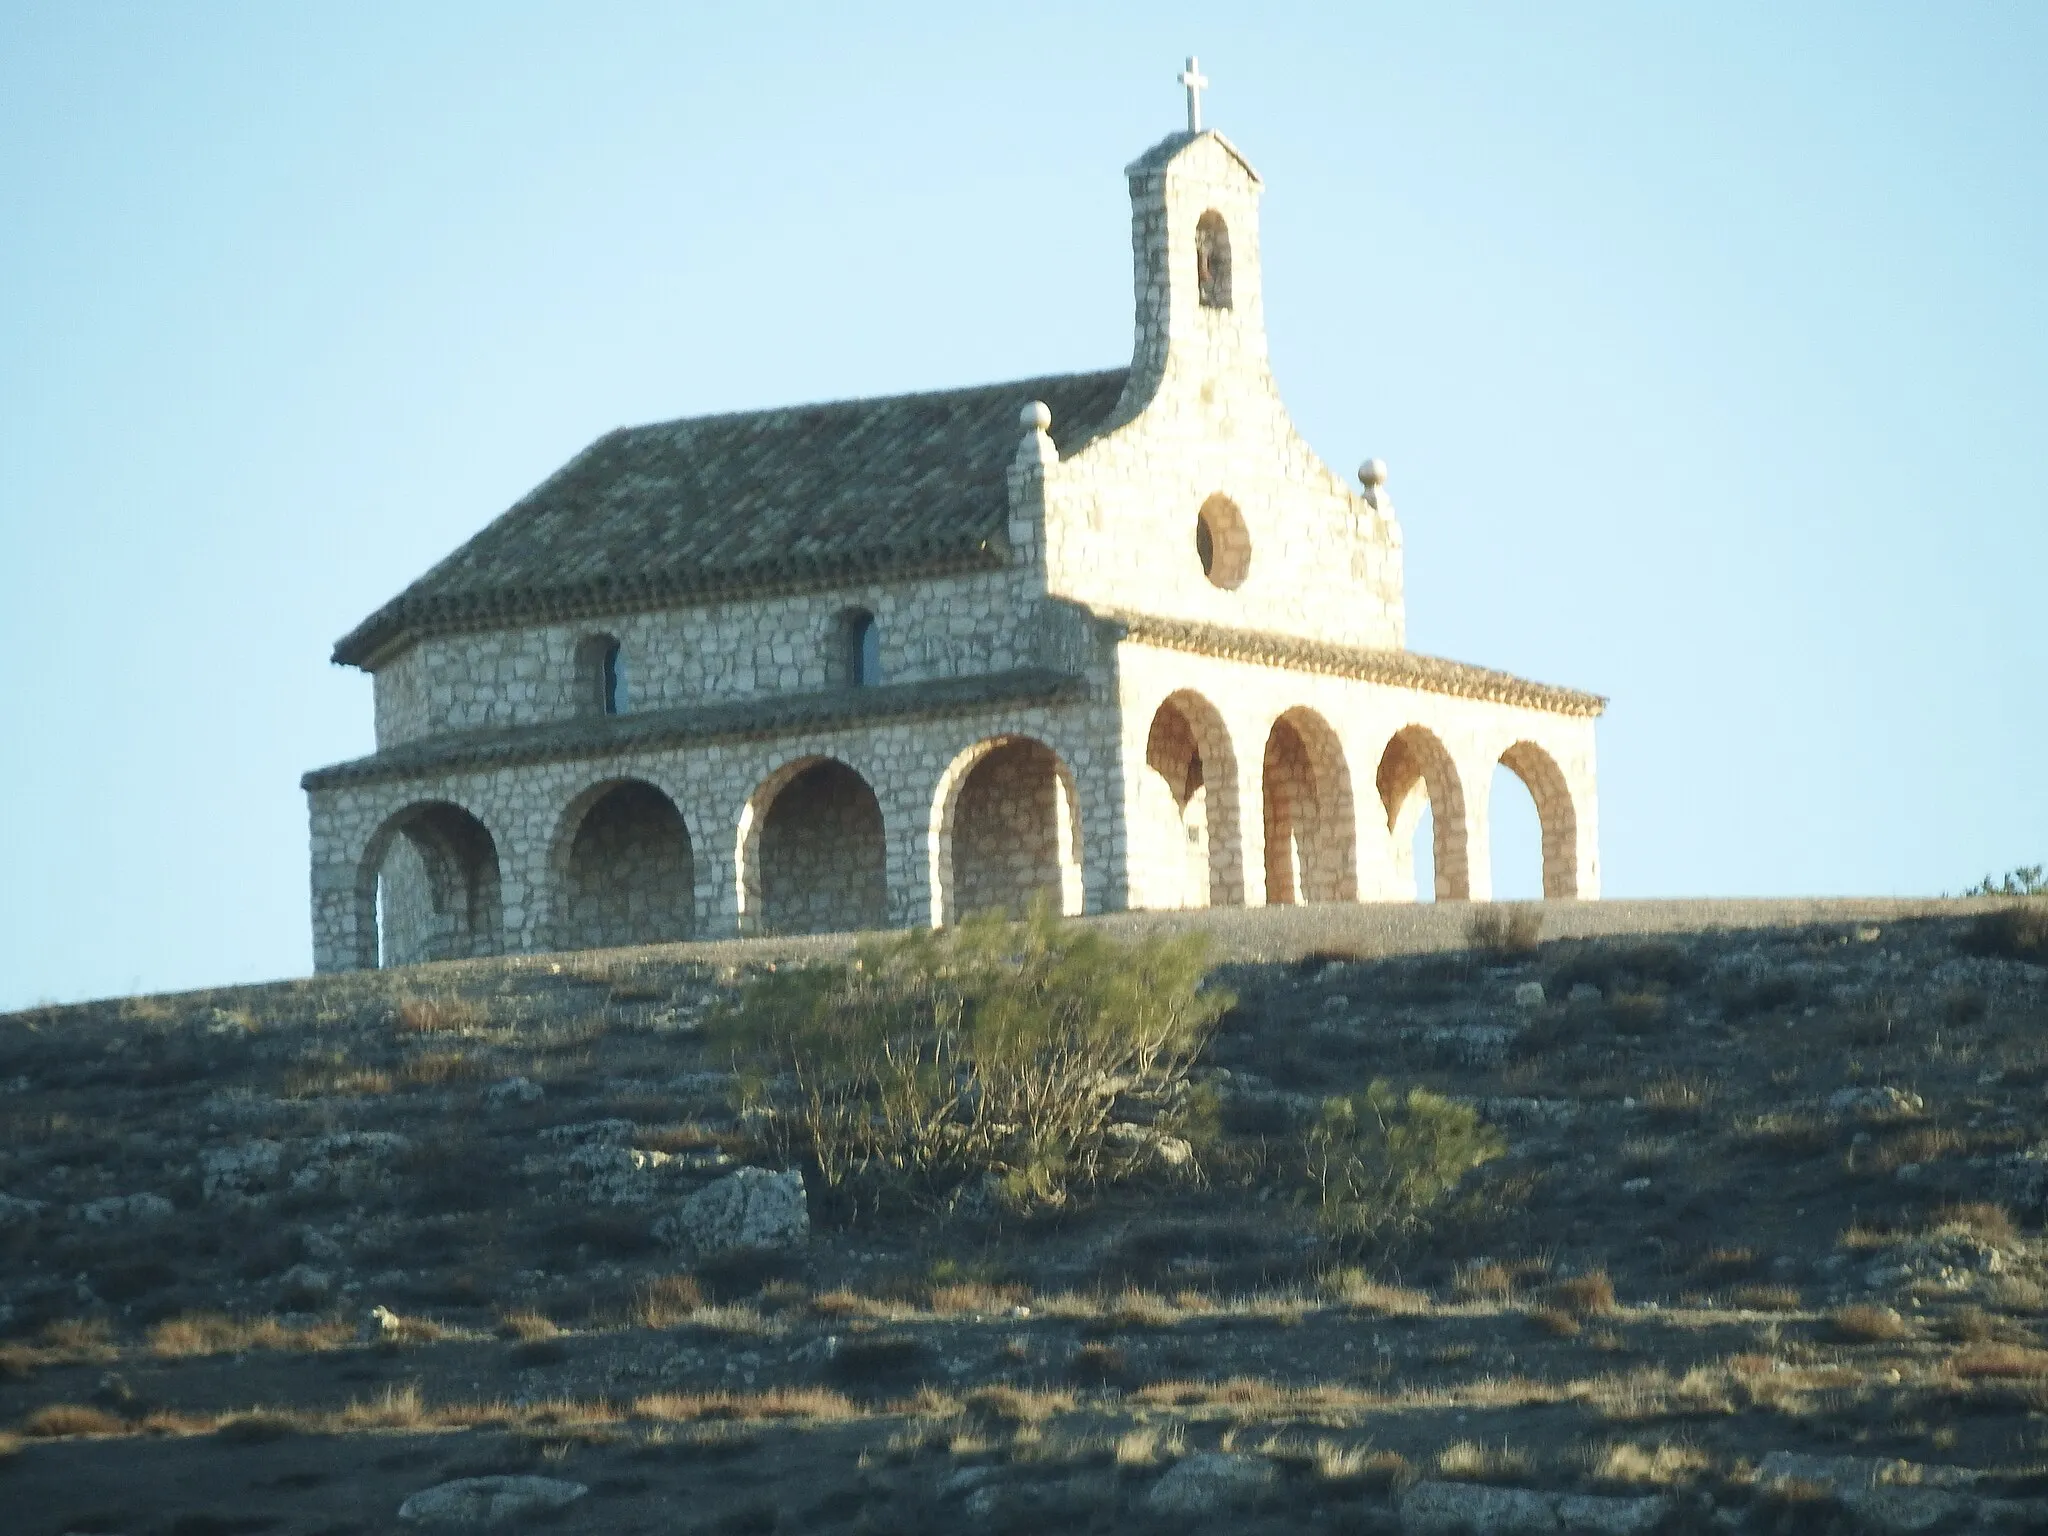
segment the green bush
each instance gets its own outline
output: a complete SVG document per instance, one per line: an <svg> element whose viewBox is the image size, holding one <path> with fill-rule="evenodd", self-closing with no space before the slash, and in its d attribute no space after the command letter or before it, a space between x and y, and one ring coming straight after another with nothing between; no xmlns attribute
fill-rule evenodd
<svg viewBox="0 0 2048 1536"><path fill-rule="evenodd" d="M1984 896L2035 896L2048 895L2048 877L2044 877L2044 866L2021 866L2009 871L2000 879L1988 875L1975 885L1962 892L1965 897Z"/></svg>
<svg viewBox="0 0 2048 1536"><path fill-rule="evenodd" d="M912 932L864 944L850 962L776 971L756 977L711 1022L712 1037L742 1066L742 1095L761 1102L771 1077L786 1074L795 1092L766 1123L786 1156L809 1162L825 1186L868 1200L940 1198L972 1178L993 1173L1007 1202L1019 1208L1062 1203L1073 1187L1120 1174L1133 1160L1104 1150L1104 1134L1117 1099L1183 1100L1186 1072L1234 997L1204 986L1207 941L1197 935L1119 943L1092 929L1063 923L1042 904L1022 923L984 916L943 932Z"/></svg>
<svg viewBox="0 0 2048 1536"><path fill-rule="evenodd" d="M1376 1079L1364 1093L1325 1099L1319 1119L1303 1136L1304 1166L1321 1225L1332 1240L1350 1248L1390 1244L1427 1226L1429 1213L1453 1192L1466 1173L1504 1154L1505 1140L1470 1107L1416 1086L1403 1095L1387 1083Z"/></svg>

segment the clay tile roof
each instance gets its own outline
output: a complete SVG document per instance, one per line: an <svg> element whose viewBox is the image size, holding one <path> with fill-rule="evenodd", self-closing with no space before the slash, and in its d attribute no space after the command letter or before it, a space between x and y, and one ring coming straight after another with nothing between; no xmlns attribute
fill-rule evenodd
<svg viewBox="0 0 2048 1536"><path fill-rule="evenodd" d="M1527 680L1504 672L1413 652L1352 646L1113 610L1100 610L1101 616L1118 625L1126 639L1143 644L1249 662L1361 679L1382 684L1535 709L1565 715L1593 717L1604 713L1607 698L1593 693Z"/></svg>
<svg viewBox="0 0 2048 1536"><path fill-rule="evenodd" d="M999 564L1008 509L1005 473L1020 438L1019 411L1034 399L1051 407L1055 443L1066 453L1109 418L1121 394L1128 370L1117 369L962 389L702 417L613 431L594 444L336 643L334 661L364 667L390 646L420 634L627 610L685 599Z"/></svg>

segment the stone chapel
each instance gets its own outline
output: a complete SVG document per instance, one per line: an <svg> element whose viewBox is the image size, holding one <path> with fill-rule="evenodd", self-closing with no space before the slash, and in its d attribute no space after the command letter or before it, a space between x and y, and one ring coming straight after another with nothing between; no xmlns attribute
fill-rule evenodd
<svg viewBox="0 0 2048 1536"><path fill-rule="evenodd" d="M337 642L333 659L373 675L376 751L309 774L312 923L317 970L740 935L942 925L985 908L1017 913L1042 891L1064 912L1416 899L1413 839L1430 811L1436 899L1487 899L1492 773L1503 763L1529 788L1540 818L1545 897L1597 897L1595 727L1604 699L1405 649L1402 538L1378 460L1349 485L1294 430L1268 367L1258 223L1262 179L1229 140L1201 127L1193 83L1189 124L1128 165L1137 314L1129 366L964 389L709 416L617 430L603 437Z"/></svg>

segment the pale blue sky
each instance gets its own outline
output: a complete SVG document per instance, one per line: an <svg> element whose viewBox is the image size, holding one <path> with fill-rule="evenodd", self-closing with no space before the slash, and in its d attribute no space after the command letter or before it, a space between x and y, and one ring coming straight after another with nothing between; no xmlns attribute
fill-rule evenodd
<svg viewBox="0 0 2048 1536"><path fill-rule="evenodd" d="M1412 646L1603 692L1601 842L1608 894L1930 893L2048 855L2041 424L2048 415L2048 8L2033 4L1291 6L77 5L0 3L0 1005L295 974L308 968L303 770L369 749L369 681L327 664L330 642L600 432L627 421L1114 365L1128 356L1131 304L1124 163L1181 121L1180 60L1195 50L1212 80L1207 114L1263 172L1268 315L1277 377L1307 438L1340 470L1382 455L1406 529ZM1511 819L1499 883L1525 893L1534 849Z"/></svg>

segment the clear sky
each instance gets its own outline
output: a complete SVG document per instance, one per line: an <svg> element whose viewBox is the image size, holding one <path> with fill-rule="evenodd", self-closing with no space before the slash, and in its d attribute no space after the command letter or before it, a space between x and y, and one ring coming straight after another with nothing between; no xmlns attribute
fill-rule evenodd
<svg viewBox="0 0 2048 1536"><path fill-rule="evenodd" d="M1267 314L1278 381L1309 441L1341 470L1380 455L1405 527L1411 646L1611 695L1600 733L1602 854L1607 894L1935 893L2048 855L2048 506L2040 454L2048 411L2048 8L2034 3L936 6L3 3L0 25L0 1005L287 975L309 968L303 770L370 749L370 682L327 663L330 642L601 432L623 422L1114 365L1128 358L1132 306L1124 164L1183 120L1177 70L1193 50L1213 82L1206 112L1263 173ZM1529 826L1511 819L1498 882L1507 895L1533 884Z"/></svg>

